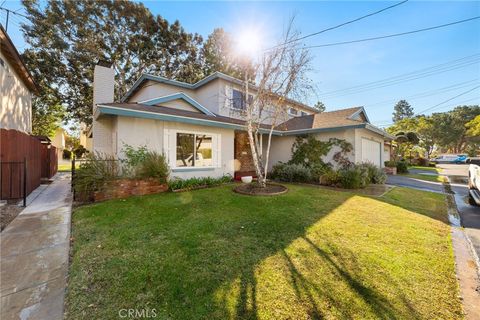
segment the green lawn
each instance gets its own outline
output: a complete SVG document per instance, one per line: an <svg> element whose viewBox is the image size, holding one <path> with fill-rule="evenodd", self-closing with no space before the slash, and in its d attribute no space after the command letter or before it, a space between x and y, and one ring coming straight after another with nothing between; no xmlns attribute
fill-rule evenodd
<svg viewBox="0 0 480 320"><path fill-rule="evenodd" d="M155 309L159 319L385 319L461 319L462 312L454 270L454 261L443 195L396 187L381 198L375 198L305 186L289 185L289 193L274 197L250 197L233 193L230 186L179 193L169 193L105 202L76 209L73 216L73 252L67 296L67 319L117 319L119 308Z"/></svg>
<svg viewBox="0 0 480 320"><path fill-rule="evenodd" d="M426 181L437 182L443 182L445 181L445 177L440 175L430 175L418 174L411 173L407 174L402 174L400 175L408 177L410 178L422 180Z"/></svg>
<svg viewBox="0 0 480 320"><path fill-rule="evenodd" d="M58 166L58 171L61 172L71 172L72 165L70 164L61 164L59 165Z"/></svg>
<svg viewBox="0 0 480 320"><path fill-rule="evenodd" d="M439 173L443 170L440 168L433 167L417 166L409 166L409 169L415 169L419 170L435 172L435 173Z"/></svg>

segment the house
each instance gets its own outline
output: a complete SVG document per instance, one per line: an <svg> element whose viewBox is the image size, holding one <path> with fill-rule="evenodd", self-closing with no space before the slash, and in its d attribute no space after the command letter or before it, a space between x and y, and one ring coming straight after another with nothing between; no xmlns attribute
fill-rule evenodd
<svg viewBox="0 0 480 320"><path fill-rule="evenodd" d="M67 162L69 162L63 159L63 151L65 150L66 144L66 134L64 129L60 127L56 129L54 134L51 138L51 143L56 149L56 154L58 163Z"/></svg>
<svg viewBox="0 0 480 320"><path fill-rule="evenodd" d="M242 81L218 72L211 75L193 84L186 83L147 74L142 75L118 102L114 102L114 72L110 64L102 61L95 68L94 74L93 113L93 151L122 158L124 145L138 146L145 145L150 149L165 154L174 177L187 178L191 177L251 174L254 169L243 118L243 107L241 90ZM297 135L314 134L319 140L327 140L333 138L345 139L353 145L353 151L349 155L350 160L356 162L371 162L381 167L385 159L384 142L393 139L387 133L371 124L363 107L358 107L329 112L319 113L313 108L292 100L288 100L289 111L286 120L274 128L269 165L290 160L292 145ZM271 123L267 116L261 133L263 137L260 141L265 150L268 130L267 124ZM330 162L336 150L331 150L324 160ZM252 94L256 94L253 87Z"/></svg>
<svg viewBox="0 0 480 320"><path fill-rule="evenodd" d="M31 75L22 60L19 54L5 30L0 25L0 88L1 92L0 103L0 128L14 130L29 134L32 132L32 111L31 104L32 96L37 92L37 88Z"/></svg>

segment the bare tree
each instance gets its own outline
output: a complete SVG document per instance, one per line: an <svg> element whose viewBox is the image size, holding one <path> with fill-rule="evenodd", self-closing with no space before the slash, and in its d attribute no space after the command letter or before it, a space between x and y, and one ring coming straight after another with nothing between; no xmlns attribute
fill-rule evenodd
<svg viewBox="0 0 480 320"><path fill-rule="evenodd" d="M295 40L299 38L299 33L293 29L294 19L291 19L278 45L264 52L254 68L254 75L245 75L243 89L245 108L245 124L259 186L265 188L267 176L269 156L273 131L276 126L288 119L288 109L292 104L290 99L302 99L311 91L312 87L306 75L310 69L311 57L307 49L303 48L300 42ZM268 130L267 148L262 153L261 130ZM249 79L256 81L254 86ZM251 90L256 91L250 96Z"/></svg>

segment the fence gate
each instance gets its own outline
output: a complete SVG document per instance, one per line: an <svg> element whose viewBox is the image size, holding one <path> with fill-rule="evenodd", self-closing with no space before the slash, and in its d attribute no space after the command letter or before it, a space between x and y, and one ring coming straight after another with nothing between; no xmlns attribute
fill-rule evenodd
<svg viewBox="0 0 480 320"><path fill-rule="evenodd" d="M27 188L27 162L25 158L24 161L0 161L0 199L5 200L11 200L23 198L23 206L26 206Z"/></svg>

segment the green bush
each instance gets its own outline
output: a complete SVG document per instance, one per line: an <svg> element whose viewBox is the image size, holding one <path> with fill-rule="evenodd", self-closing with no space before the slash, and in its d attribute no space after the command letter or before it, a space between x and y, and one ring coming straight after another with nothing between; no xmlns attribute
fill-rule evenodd
<svg viewBox="0 0 480 320"><path fill-rule="evenodd" d="M398 161L396 165L397 169L397 173L408 173L408 166L407 162L403 161Z"/></svg>
<svg viewBox="0 0 480 320"><path fill-rule="evenodd" d="M135 168L135 177L142 178L153 178L158 179L162 183L166 183L168 179L169 173L169 168L164 155L155 152L149 151L144 155L142 162L138 163Z"/></svg>
<svg viewBox="0 0 480 320"><path fill-rule="evenodd" d="M388 160L390 161L385 161L384 163L385 167L390 167L392 168L397 167L397 162L393 160Z"/></svg>
<svg viewBox="0 0 480 320"><path fill-rule="evenodd" d="M125 159L122 159L121 161L123 165L123 169L126 175L136 176L136 171L141 163L145 161L146 158L149 151L146 146L141 146L136 148L128 144L124 144L122 151L125 155Z"/></svg>
<svg viewBox="0 0 480 320"><path fill-rule="evenodd" d="M323 185L336 186L340 184L340 175L338 170L330 169L329 168L320 178L320 183Z"/></svg>
<svg viewBox="0 0 480 320"><path fill-rule="evenodd" d="M340 169L339 171L340 181L341 186L346 189L353 189L364 188L369 184L368 169L360 165L352 165L352 166Z"/></svg>
<svg viewBox="0 0 480 320"><path fill-rule="evenodd" d="M116 179L120 176L120 169L119 162L115 160L112 156L104 156L98 153L95 155L87 155L87 161L81 163L78 169L76 169L74 180L74 190L79 195L80 199L89 200L93 194L93 192L99 190L109 181Z"/></svg>
<svg viewBox="0 0 480 320"><path fill-rule="evenodd" d="M312 182L312 174L310 169L300 164L292 164L280 163L273 166L271 174L271 178L278 181L287 182Z"/></svg>
<svg viewBox="0 0 480 320"><path fill-rule="evenodd" d="M232 177L230 175L226 175L219 178L214 178L208 177L200 178L180 179L179 178L173 179L168 182L169 189L173 191L178 190L190 190L199 188L204 187L210 187L228 183L232 181Z"/></svg>
<svg viewBox="0 0 480 320"><path fill-rule="evenodd" d="M367 183L380 184L384 184L387 178L387 176L382 169L370 163L363 163L359 166L367 170L368 177L367 181L369 182Z"/></svg>
<svg viewBox="0 0 480 320"><path fill-rule="evenodd" d="M62 152L62 158L67 160L71 159L72 153L70 150L66 149L65 148Z"/></svg>

